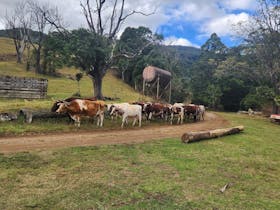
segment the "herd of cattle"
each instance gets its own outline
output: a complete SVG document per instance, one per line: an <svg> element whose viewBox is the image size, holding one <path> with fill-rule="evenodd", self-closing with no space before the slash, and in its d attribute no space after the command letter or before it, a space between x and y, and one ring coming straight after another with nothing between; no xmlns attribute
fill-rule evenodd
<svg viewBox="0 0 280 210"><path fill-rule="evenodd" d="M81 118L84 117L97 118L97 126L102 127L104 119L105 113L108 113L113 120L116 117L122 117L122 122L121 127L123 128L125 123L128 124L128 118L134 118L133 125L134 126L137 120L140 128L141 126L142 118L149 120L153 118L159 118L163 120L168 121L173 125L173 121L177 119L177 124L183 123L185 118L196 120L204 120L205 107L203 105L185 104L182 103L168 104L145 102L121 103L107 104L106 105L104 101L92 99L86 99L68 98L68 99L56 101L53 106L51 110L56 113L63 114L67 113L72 120L74 120L75 126L80 127Z"/></svg>

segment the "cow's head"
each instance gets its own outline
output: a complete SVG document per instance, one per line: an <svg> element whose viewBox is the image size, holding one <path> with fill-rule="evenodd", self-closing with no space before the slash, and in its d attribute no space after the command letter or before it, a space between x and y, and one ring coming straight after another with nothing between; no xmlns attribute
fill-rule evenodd
<svg viewBox="0 0 280 210"><path fill-rule="evenodd" d="M63 113L67 112L68 108L68 107L70 104L70 102L63 101L58 103L57 104L58 107L55 112L58 113Z"/></svg>
<svg viewBox="0 0 280 210"><path fill-rule="evenodd" d="M116 108L115 105L111 104L107 109L110 115L112 116L114 113Z"/></svg>
<svg viewBox="0 0 280 210"><path fill-rule="evenodd" d="M109 112L110 114L110 112L112 108L110 108L114 105L112 104L106 104L107 110Z"/></svg>
<svg viewBox="0 0 280 210"><path fill-rule="evenodd" d="M56 112L56 111L59 107L59 105L58 104L64 101L60 100L57 100L53 105L51 108L51 112Z"/></svg>
<svg viewBox="0 0 280 210"><path fill-rule="evenodd" d="M143 107L143 111L146 112L149 108L150 110L150 108L152 104L151 102L148 102L144 104Z"/></svg>

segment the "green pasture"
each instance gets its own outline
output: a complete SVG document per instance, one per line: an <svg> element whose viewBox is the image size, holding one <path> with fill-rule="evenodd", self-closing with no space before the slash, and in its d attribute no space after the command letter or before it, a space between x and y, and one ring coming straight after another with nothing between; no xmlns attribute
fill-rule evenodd
<svg viewBox="0 0 280 210"><path fill-rule="evenodd" d="M24 69L24 65L18 64L14 61L10 61L8 62L0 62L0 75L15 75L25 77L39 77L48 79L48 95L46 99L35 100L19 99L10 99L4 98L0 99L0 112L11 112L18 113L20 109L24 108L35 109L51 109L51 108L56 99L64 99L70 97L77 92L77 82L68 78L70 76L74 77L75 73L79 70L72 68L64 68L58 71L63 75L60 77L54 77L34 74L34 72L26 72ZM26 124L22 118L17 119L19 120L8 122L0 122L0 136L7 135L16 135L26 133L41 133L63 131L69 131L75 129L73 125L68 125L68 119L38 119L34 120L32 124ZM121 102L119 101L128 102L149 99L143 96L128 85L122 82L121 80L114 76L112 72L108 72L104 78L103 89L103 94L108 97L115 98L115 101L106 101L106 103ZM84 97L90 97L93 95L92 88L92 81L85 75L80 82L81 95ZM90 122L84 121L80 130L88 130L97 129L96 125ZM110 120L106 121L105 128L120 126L120 123L115 124L111 124Z"/></svg>
<svg viewBox="0 0 280 210"><path fill-rule="evenodd" d="M55 101L59 99L64 99L70 97L77 92L78 88L77 83L78 82L72 79L75 78L75 74L80 71L78 69L65 67L65 68L59 70L60 76L56 77L36 74L34 71L25 71L25 64L17 64L14 57L14 60L0 61L0 76L5 75L23 77L31 77L48 79L48 89L47 98L38 100L14 99L0 98L0 112L11 112L18 113L20 109L26 108L31 109L50 109ZM75 129L74 126L69 126L66 119L59 120L49 119L39 120L41 119L34 120L33 124L26 124L21 117L19 120L11 122L0 123L0 136L7 135L17 135L27 133L36 133L57 132L62 131L66 132ZM143 96L121 80L114 76L113 72L109 71L106 75L103 82L103 92L104 96L114 98L114 101L106 101L106 103L120 102L130 102L140 100L149 100L148 98ZM91 79L85 75L84 75L80 82L80 88L82 97L93 97L93 85ZM10 53L15 53L14 47L12 42L10 39L0 38L0 56ZM88 130L97 129L96 125L85 121L84 121L80 130ZM104 129L119 126L119 123L113 124L109 121Z"/></svg>
<svg viewBox="0 0 280 210"><path fill-rule="evenodd" d="M70 76L74 77L75 73L79 70L71 68L65 68L60 70L63 76L59 77L54 77L35 74L34 72L28 72L24 70L24 65L18 64L14 61L9 61L7 62L0 62L0 75L7 75L25 77L37 77L44 78L48 79L48 94L46 99L38 100L14 99L0 99L0 112L11 111L16 111L22 108L46 109L50 109L54 101L58 99L63 99L71 96L77 92L77 81L68 78L65 76ZM103 94L108 97L117 98L116 102L117 101L134 101L138 100L143 99L143 96L137 92L132 88L128 85L123 83L120 79L116 78L110 71L104 78L103 89ZM80 83L81 95L84 97L93 97L92 81L85 74Z"/></svg>
<svg viewBox="0 0 280 210"><path fill-rule="evenodd" d="M280 195L279 169L280 161L280 132L279 125L273 124L262 118L255 118L235 114L219 113L234 125L244 124L245 129L244 133L216 139L189 144L182 144L179 139L165 139L141 144L88 147L80 147L48 151L19 153L10 155L0 155L0 209L280 209L279 199ZM230 187L222 194L219 189L228 183Z"/></svg>
<svg viewBox="0 0 280 210"><path fill-rule="evenodd" d="M80 147L34 152L26 152L7 155L0 154L0 209L138 209L280 209L280 167L280 132L279 125L270 123L268 119L227 113L217 113L236 125L245 125L245 131L240 134L189 144L182 144L179 138L173 139L164 139L141 144ZM13 61L0 61L0 75L26 76L47 78L49 82L48 96L45 100L0 99L0 112L12 111L16 112L22 108L28 108L49 109L55 100L69 97L77 91L77 82L66 77L75 74L78 70L71 68L60 69L61 77L54 77L38 75L24 70L24 65L20 65ZM31 124L26 124L21 118L14 122L0 123L0 135L16 135L29 133L66 132L77 128L67 124L67 119L60 119L36 120ZM142 96L109 72L104 79L103 91L105 96L116 98L120 101L130 101L139 100ZM92 96L92 83L85 75L81 82L81 92L83 97ZM0 54L10 52L12 43L6 40L0 39ZM104 129L119 129L120 123L106 120ZM80 130L91 130L98 129L91 122L83 121ZM222 194L219 189L229 183L229 188ZM11 46L3 50L7 43Z"/></svg>

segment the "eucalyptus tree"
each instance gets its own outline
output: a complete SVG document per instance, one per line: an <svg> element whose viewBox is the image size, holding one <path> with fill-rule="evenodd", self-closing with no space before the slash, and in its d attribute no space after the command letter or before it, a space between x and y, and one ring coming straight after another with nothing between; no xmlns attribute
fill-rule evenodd
<svg viewBox="0 0 280 210"><path fill-rule="evenodd" d="M13 11L6 12L5 19L4 17L5 27L6 29L9 37L13 40L16 51L17 59L17 63L22 63L23 55L26 48L28 44L28 38L30 30L31 25L30 27L31 21L26 2L22 1L18 2L16 7L15 7Z"/></svg>
<svg viewBox="0 0 280 210"><path fill-rule="evenodd" d="M81 60L77 60L76 65L78 62L81 69L87 72L87 75L91 78L93 82L94 96L98 98L103 98L102 89L102 84L103 78L109 68L113 66L114 62L120 57L131 58L135 57L137 55L141 54L146 45L141 49L137 52L133 54L116 50L117 40L117 36L126 20L133 15L140 14L145 16L153 14L153 12L148 14L141 11L132 10L128 10L126 6L126 0L115 0L111 1L105 0L87 0L79 2L88 26L88 36L90 33L93 38L87 37L91 42L95 42L95 40L100 40L97 48L93 46L94 49L87 49L92 51L92 53L89 57L85 55L85 63L82 59L83 56L75 55ZM84 50L82 53L84 56ZM91 57L91 60L88 59Z"/></svg>
<svg viewBox="0 0 280 210"><path fill-rule="evenodd" d="M246 25L245 28L246 35L245 40L251 50L250 53L254 54L258 60L259 68L259 76L261 80L266 82L274 91L276 96L280 94L280 42L280 0L259 0L258 8L252 19L251 24ZM277 107L275 102L274 105L274 112L278 112Z"/></svg>

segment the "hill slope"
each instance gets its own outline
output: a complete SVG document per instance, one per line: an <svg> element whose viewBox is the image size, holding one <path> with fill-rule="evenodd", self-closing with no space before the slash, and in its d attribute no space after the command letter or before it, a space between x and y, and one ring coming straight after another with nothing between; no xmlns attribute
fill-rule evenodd
<svg viewBox="0 0 280 210"><path fill-rule="evenodd" d="M31 100L33 101L18 99L0 99L0 111L12 110L24 107L43 108L49 108L54 100L67 98L71 96L77 92L77 82L73 80L66 78L66 76L73 75L79 71L78 69L70 68L64 68L59 70L62 76L60 77L54 77L43 75L38 75L31 71L27 72L24 64L17 64L15 60L11 59L5 61L0 61L0 75L7 75L25 77L47 78L49 82L48 85L48 95L47 99L41 100ZM113 76L112 72L108 72L104 79L103 86L103 94L108 97L116 98L120 98L119 101L133 101L137 100L142 99L141 95L128 85L124 83L119 79ZM91 97L93 94L92 85L92 81L85 75L81 80L80 84L81 94L84 97ZM6 38L0 38L0 55L4 56L8 54L12 54L15 53L13 44L11 40Z"/></svg>

